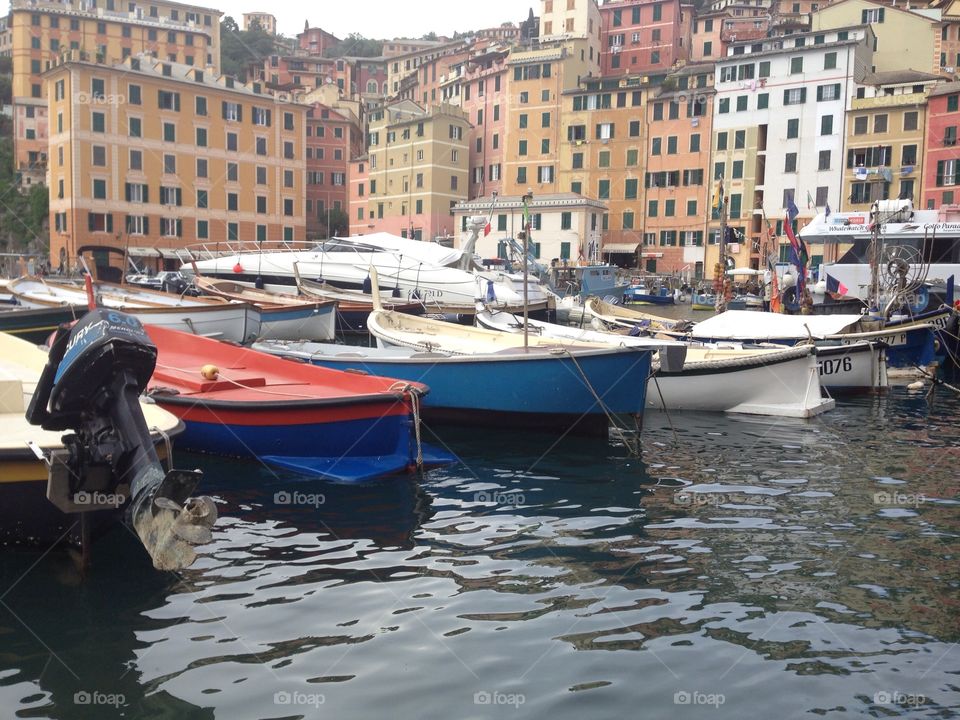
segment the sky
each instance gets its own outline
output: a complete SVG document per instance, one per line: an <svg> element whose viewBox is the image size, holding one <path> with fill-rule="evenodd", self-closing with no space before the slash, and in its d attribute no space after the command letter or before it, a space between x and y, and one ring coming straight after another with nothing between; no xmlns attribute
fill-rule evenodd
<svg viewBox="0 0 960 720"><path fill-rule="evenodd" d="M279 32L291 37L302 31L305 19L314 27L318 26L342 38L353 32L358 32L368 38L387 39L398 37L419 37L432 31L440 35L452 36L453 32L496 26L508 21L516 24L527 18L530 9L539 14L540 0L410 0L403 2L396 0L324 0L315 3L285 2L268 2L264 0L208 0L202 4L219 9L226 15L233 16L241 27L243 12L262 11L271 12L277 17Z"/></svg>

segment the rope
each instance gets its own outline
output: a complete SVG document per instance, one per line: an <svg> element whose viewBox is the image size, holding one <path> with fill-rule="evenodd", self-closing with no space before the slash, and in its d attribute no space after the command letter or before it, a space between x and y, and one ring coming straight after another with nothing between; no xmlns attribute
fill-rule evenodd
<svg viewBox="0 0 960 720"><path fill-rule="evenodd" d="M583 379L586 386L606 416L609 423L620 440L628 449L631 456L636 457L640 457L641 453L639 445L639 438L636 446L630 443L626 435L626 430L621 428L601 398L593 387L573 353L569 350L565 348L564 353L570 357Z"/></svg>
<svg viewBox="0 0 960 720"><path fill-rule="evenodd" d="M960 389L944 381L929 373L923 368L919 366L916 366L917 371L923 376L930 380L932 383L931 389L936 386L942 386L948 388L960 396Z"/></svg>
<svg viewBox="0 0 960 720"><path fill-rule="evenodd" d="M393 384L389 390L392 392L400 392L410 397L412 413L414 418L415 436L417 450L416 463L417 469L422 471L424 465L423 450L421 432L421 418L420 405L421 391L416 387L410 384L401 381Z"/></svg>
<svg viewBox="0 0 960 720"><path fill-rule="evenodd" d="M679 444L679 439L662 392L661 388L660 388L657 376L656 371L652 371L649 379L653 379L655 385L661 402L662 407L671 429L675 443Z"/></svg>

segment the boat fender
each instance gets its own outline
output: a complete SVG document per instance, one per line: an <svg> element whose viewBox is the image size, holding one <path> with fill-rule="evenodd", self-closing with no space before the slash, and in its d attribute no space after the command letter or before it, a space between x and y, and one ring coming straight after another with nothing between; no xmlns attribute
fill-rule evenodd
<svg viewBox="0 0 960 720"><path fill-rule="evenodd" d="M216 365L208 364L199 369L201 376L206 380L214 381L218 379L220 371Z"/></svg>
<svg viewBox="0 0 960 720"><path fill-rule="evenodd" d="M921 380L914 381L916 382L910 383L907 387L907 389L913 391L921 390L925 387L925 383Z"/></svg>

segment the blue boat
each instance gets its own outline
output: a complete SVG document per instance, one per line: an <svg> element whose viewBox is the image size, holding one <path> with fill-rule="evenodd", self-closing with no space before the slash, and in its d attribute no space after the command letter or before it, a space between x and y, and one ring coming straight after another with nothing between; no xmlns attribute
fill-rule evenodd
<svg viewBox="0 0 960 720"><path fill-rule="evenodd" d="M621 296L630 285L620 273L618 267L610 265L590 265L582 266L566 264L552 266L549 270L549 282L551 290L561 296L576 296L583 300L591 296L603 297L609 295Z"/></svg>
<svg viewBox="0 0 960 720"><path fill-rule="evenodd" d="M630 348L564 350L558 347L551 348L511 349L489 354L461 355L424 351L409 347L369 348L322 343L265 341L253 345L256 350L308 362L321 367L424 383L430 386L430 393L423 398L422 413L427 420L493 427L513 426L531 430L566 432L607 437L609 421L606 413L641 416L646 400L646 380L650 374L651 354L649 350Z"/></svg>
<svg viewBox="0 0 960 720"><path fill-rule="evenodd" d="M667 287L660 287L656 293L650 293L645 285L632 285L623 292L623 303L628 304L661 305L671 305L675 304L675 299L673 294Z"/></svg>

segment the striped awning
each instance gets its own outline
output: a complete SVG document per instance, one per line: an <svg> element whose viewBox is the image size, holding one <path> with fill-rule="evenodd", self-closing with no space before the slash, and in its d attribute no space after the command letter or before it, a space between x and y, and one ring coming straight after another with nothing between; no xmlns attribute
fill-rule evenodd
<svg viewBox="0 0 960 720"><path fill-rule="evenodd" d="M603 245L602 250L603 253L612 253L635 254L640 246L640 243L608 243Z"/></svg>

